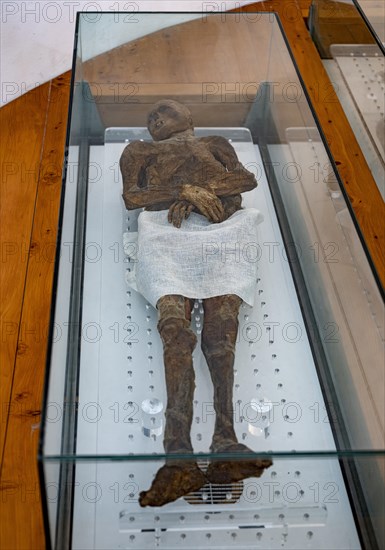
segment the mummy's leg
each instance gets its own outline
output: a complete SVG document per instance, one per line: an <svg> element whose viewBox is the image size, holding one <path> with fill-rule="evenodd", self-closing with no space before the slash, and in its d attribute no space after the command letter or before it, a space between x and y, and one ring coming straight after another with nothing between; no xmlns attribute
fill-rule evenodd
<svg viewBox="0 0 385 550"><path fill-rule="evenodd" d="M211 483L230 483L250 477L259 477L273 462L269 459L252 458L242 459L242 454L253 453L250 449L237 441L234 429L233 398L234 368L235 351L238 328L238 316L241 299L233 294L204 300L204 307L205 315L202 336L202 347L210 372L214 388L214 409L216 413L216 423L211 448L211 452L231 452L239 455L239 460L213 461L205 474Z"/></svg>
<svg viewBox="0 0 385 550"><path fill-rule="evenodd" d="M216 418L214 434L211 446L213 452L218 451L230 444L237 442L233 422L233 394L235 349L238 329L238 312L242 301L237 295L225 295L204 300L204 324L202 334L202 350L206 359L214 387L214 409L216 413Z"/></svg>
<svg viewBox="0 0 385 550"><path fill-rule="evenodd" d="M166 453L173 452L192 451L190 435L193 413L193 398L195 387L195 375L193 367L192 355L197 339L190 326L191 318L191 306L190 301L181 296L169 295L159 299L157 306L159 314L158 330L162 339L167 395L166 422L164 438L164 445Z"/></svg>
<svg viewBox="0 0 385 550"><path fill-rule="evenodd" d="M159 315L158 329L163 343L165 372L167 393L166 421L164 439L165 453L187 453L192 452L190 433L193 414L193 397L195 386L195 378L193 366L192 355L196 342L196 337L190 326L192 304L190 300L178 295L169 295L161 298L157 304ZM161 506L202 487L207 482L203 473L198 467L195 461L166 460L166 465L159 470L149 490L141 493L139 501L141 506Z"/></svg>

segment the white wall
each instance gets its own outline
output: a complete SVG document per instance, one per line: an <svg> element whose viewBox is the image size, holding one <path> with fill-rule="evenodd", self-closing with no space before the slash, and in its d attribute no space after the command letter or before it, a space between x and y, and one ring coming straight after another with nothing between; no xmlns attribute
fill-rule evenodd
<svg viewBox="0 0 385 550"><path fill-rule="evenodd" d="M133 1L123 0L100 0L96 1L82 0L64 0L16 1L0 0L1 18L0 22L1 38L0 63L1 93L1 106L11 101L27 91L70 69L72 62L72 56L76 15L77 11L89 12L89 21L93 16L97 19L99 15L91 16L91 12L112 11L123 11L135 18L135 12L148 11L162 12L171 11L192 12L213 12L224 11L252 3L252 0L137 0ZM100 40L91 40L83 54L88 58L124 43L127 39L127 34L121 30L112 38L105 39L107 35L101 27ZM134 32L130 29L131 38L168 26L166 16L161 20L146 28L144 23L136 23ZM183 13L180 17L181 21L194 17L192 14Z"/></svg>

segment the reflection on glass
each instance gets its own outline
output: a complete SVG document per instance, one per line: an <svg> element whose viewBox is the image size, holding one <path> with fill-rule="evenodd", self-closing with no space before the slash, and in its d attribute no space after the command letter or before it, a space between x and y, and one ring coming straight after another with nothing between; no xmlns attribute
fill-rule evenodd
<svg viewBox="0 0 385 550"><path fill-rule="evenodd" d="M222 14L181 20L181 15L134 14L137 26L127 24L127 14L102 14L93 22L88 14L79 15L79 32L65 190L54 324L61 337L53 338L45 409L41 464L43 487L49 504L52 486L60 488L57 505L49 507L48 521L53 547L94 548L195 548L268 547L317 548L358 548L369 532L381 544L381 530L376 519L385 505L378 488L383 482L384 425L383 303L376 282L275 16L271 14ZM198 136L219 135L231 142L241 162L257 176L259 187L244 195L244 204L259 208L265 219L258 227L258 241L247 249L248 259L258 264L254 306L241 306L233 388L234 422L238 439L254 451L271 456L274 464L259 478L248 478L233 484L208 484L195 493L159 509L140 508L138 494L147 488L166 458L163 446L163 407L166 402L162 349L157 329L157 311L124 281L134 266L138 211L126 211L121 198L122 185L118 162L125 145L135 139L149 140L145 119L150 107L161 97L182 100L192 111ZM182 460L196 460L203 472L220 457L208 452L214 427L213 388L199 345L194 352L196 386L191 434L195 456L177 456ZM203 303L195 301L191 323L199 340L204 322ZM372 523L370 528L360 523L362 494ZM356 484L347 481L355 474Z"/></svg>

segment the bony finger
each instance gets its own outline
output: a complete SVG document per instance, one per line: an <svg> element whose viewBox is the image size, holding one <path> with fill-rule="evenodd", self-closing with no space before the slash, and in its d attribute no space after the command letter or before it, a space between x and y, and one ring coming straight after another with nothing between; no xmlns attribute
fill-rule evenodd
<svg viewBox="0 0 385 550"><path fill-rule="evenodd" d="M185 219L187 219L191 213L193 209L193 205L189 205L186 210L185 215Z"/></svg>
<svg viewBox="0 0 385 550"><path fill-rule="evenodd" d="M216 201L214 201L210 203L210 208L213 215L214 217L215 215L216 220L218 220L220 216L220 209Z"/></svg>
<svg viewBox="0 0 385 550"><path fill-rule="evenodd" d="M223 205L219 200L219 204L218 202L217 207L218 214L221 220L223 219L225 213Z"/></svg>
<svg viewBox="0 0 385 550"><path fill-rule="evenodd" d="M178 206L174 209L173 216L173 225L178 228L179 226L180 228L180 217L179 206Z"/></svg>
<svg viewBox="0 0 385 550"><path fill-rule="evenodd" d="M168 221L169 223L173 223L173 220L175 208L177 203L173 203L169 208L168 215Z"/></svg>
<svg viewBox="0 0 385 550"><path fill-rule="evenodd" d="M184 215L184 211L183 207L179 207L177 212L176 219L177 225L175 226L180 227L181 225L181 223Z"/></svg>
<svg viewBox="0 0 385 550"><path fill-rule="evenodd" d="M213 222L217 222L219 221L219 217L216 211L215 211L212 207L208 209L208 213L209 217Z"/></svg>

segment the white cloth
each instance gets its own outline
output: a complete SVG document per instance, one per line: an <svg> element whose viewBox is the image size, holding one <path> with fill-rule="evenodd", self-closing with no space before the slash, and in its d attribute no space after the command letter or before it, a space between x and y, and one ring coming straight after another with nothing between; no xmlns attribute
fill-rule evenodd
<svg viewBox="0 0 385 550"><path fill-rule="evenodd" d="M139 292L155 307L159 298L168 294L177 294L190 298L201 299L228 294L236 294L249 305L253 306L256 278L259 246L257 240L257 225L263 221L263 216L257 209L247 208L236 212L222 223L210 223L203 215L191 213L187 220L183 220L181 228L176 228L167 221L168 210L154 212L144 211L138 217L138 233L126 233L123 240L125 252L130 258L130 270L126 275L126 280L129 285Z"/></svg>

